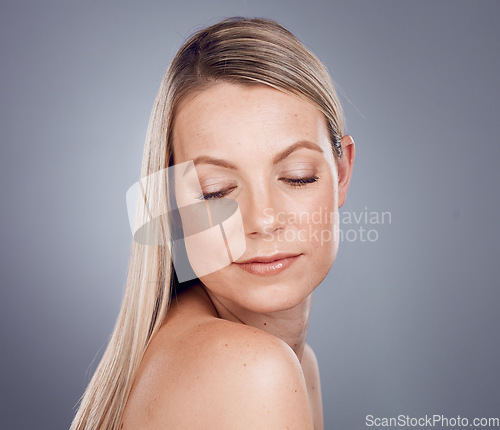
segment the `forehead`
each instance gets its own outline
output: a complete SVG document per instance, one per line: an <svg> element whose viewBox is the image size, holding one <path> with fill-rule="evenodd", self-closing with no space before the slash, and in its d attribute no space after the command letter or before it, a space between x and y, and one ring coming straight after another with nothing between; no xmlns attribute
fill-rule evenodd
<svg viewBox="0 0 500 430"><path fill-rule="evenodd" d="M172 132L174 156L176 163L192 159L206 151L215 151L223 155L229 151L237 150L244 153L254 153L263 155L267 152L275 152L299 140L311 140L326 150L330 147L325 117L312 103L264 85L240 85L228 83L217 83L207 88L189 95L178 105Z"/></svg>

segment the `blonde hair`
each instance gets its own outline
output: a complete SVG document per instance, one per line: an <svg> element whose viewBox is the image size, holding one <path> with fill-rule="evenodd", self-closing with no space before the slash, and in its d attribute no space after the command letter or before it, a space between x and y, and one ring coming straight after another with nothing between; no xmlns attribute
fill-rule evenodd
<svg viewBox="0 0 500 430"><path fill-rule="evenodd" d="M238 84L263 84L311 102L325 115L333 150L338 159L342 156L340 141L344 128L343 113L329 74L321 61L304 46L293 34L271 19L232 17L198 31L190 37L177 53L162 80L152 111L147 132L140 178L150 178L143 187L144 203L137 206L137 217L144 219L152 213L167 214L168 198L164 191L166 186L155 173L173 164L173 155L171 147L171 132L176 108L188 93L222 81ZM105 352L81 400L70 430L104 428L117 430L139 366L152 337L164 322L172 294L179 287L174 274L168 244L170 227L165 219L158 217L157 229L154 234L159 234L164 240L157 245L143 244L136 240L132 242L125 293L118 318Z"/></svg>

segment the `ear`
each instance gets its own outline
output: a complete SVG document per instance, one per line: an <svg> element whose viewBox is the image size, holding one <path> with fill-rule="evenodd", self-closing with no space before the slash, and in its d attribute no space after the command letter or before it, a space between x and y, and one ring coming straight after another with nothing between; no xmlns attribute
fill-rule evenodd
<svg viewBox="0 0 500 430"><path fill-rule="evenodd" d="M349 135L345 135L341 138L342 156L338 161L338 206L339 208L344 204L349 186L351 177L355 155L355 147L353 138Z"/></svg>

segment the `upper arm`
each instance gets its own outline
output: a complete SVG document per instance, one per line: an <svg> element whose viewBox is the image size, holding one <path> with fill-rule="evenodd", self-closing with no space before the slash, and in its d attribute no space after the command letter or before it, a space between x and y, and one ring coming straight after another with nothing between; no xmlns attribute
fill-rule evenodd
<svg viewBox="0 0 500 430"><path fill-rule="evenodd" d="M199 428L225 430L266 428L313 429L313 421L306 383L298 359L292 350L281 340L252 328L231 327L215 333L213 338L200 339L196 349L182 353L183 362L176 363L176 374L169 372L163 384L163 391L158 394L150 428L178 428L195 429ZM195 345L197 341L193 338L189 345Z"/></svg>

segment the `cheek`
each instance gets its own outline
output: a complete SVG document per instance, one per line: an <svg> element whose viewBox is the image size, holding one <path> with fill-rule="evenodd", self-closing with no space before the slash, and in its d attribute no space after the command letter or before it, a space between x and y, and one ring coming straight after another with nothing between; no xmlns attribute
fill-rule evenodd
<svg viewBox="0 0 500 430"><path fill-rule="evenodd" d="M295 232L295 237L318 266L327 265L329 268L333 263L338 248L339 236L339 228L337 202L337 195L334 181L332 180L314 192L309 194L308 198L301 201L297 201L295 207L290 209L291 215L289 219L294 221L287 227Z"/></svg>

